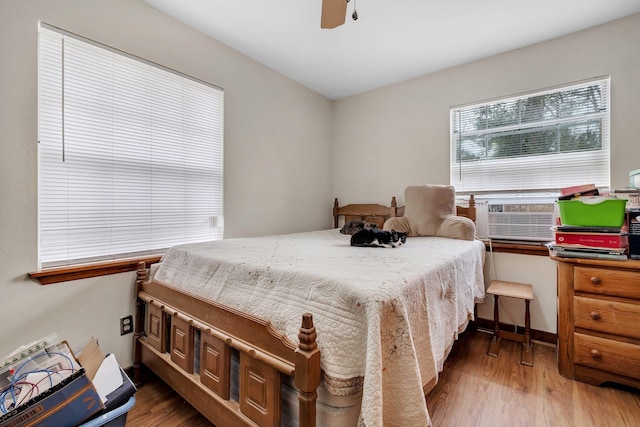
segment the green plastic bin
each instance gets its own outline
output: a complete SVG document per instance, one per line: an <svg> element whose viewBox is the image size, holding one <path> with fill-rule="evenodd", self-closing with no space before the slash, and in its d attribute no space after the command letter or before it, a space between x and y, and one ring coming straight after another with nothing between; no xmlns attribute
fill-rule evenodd
<svg viewBox="0 0 640 427"><path fill-rule="evenodd" d="M595 196L593 197L583 197L579 199L558 201L561 221L562 225L601 227L621 227L624 222L626 199L605 198Z"/></svg>

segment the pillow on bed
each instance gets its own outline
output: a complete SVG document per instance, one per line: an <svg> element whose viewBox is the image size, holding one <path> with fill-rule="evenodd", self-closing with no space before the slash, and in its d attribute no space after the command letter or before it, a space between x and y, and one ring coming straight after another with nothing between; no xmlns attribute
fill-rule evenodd
<svg viewBox="0 0 640 427"><path fill-rule="evenodd" d="M456 216L455 191L454 186L442 185L422 185L420 186L410 186L405 189L405 212L403 217L390 218L385 223L383 229L408 232L408 236L435 236L469 240L475 240L475 224L468 218Z"/></svg>

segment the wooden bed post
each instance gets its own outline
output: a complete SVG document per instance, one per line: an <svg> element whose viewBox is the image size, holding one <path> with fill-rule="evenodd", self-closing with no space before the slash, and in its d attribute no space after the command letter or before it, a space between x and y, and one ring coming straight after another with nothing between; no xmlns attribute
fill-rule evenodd
<svg viewBox="0 0 640 427"><path fill-rule="evenodd" d="M137 264L135 290L136 306L136 313L134 327L134 344L133 379L135 386L139 388L142 384L141 345L139 338L141 338L145 333L144 329L145 319L145 307L144 303L138 296L142 289L142 284L148 280L148 273L145 262L141 262Z"/></svg>
<svg viewBox="0 0 640 427"><path fill-rule="evenodd" d="M475 198L473 194L472 193L469 197L468 208L468 217L474 221L475 224L477 218L476 213L476 203Z"/></svg>
<svg viewBox="0 0 640 427"><path fill-rule="evenodd" d="M395 195L394 197L393 195L391 201L389 217L392 218L396 217L397 215L397 203Z"/></svg>
<svg viewBox="0 0 640 427"><path fill-rule="evenodd" d="M295 354L295 385L298 390L299 410L299 426L315 427L316 423L316 411L317 389L320 383L321 370L320 365L320 352L318 348L316 339L317 335L313 323L313 319L311 313L304 313L302 320L302 324L299 331L299 344Z"/></svg>
<svg viewBox="0 0 640 427"><path fill-rule="evenodd" d="M333 210L334 224L334 228L338 228L338 211L339 207L338 198L335 198L334 203Z"/></svg>

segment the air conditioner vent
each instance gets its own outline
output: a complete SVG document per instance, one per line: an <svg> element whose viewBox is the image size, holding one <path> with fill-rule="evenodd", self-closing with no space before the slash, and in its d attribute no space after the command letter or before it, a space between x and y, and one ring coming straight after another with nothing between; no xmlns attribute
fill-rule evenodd
<svg viewBox="0 0 640 427"><path fill-rule="evenodd" d="M488 208L489 236L493 239L519 240L532 241L549 241L553 240L553 233L552 228L555 224L556 213L554 203L514 203L510 204L494 203L489 203Z"/></svg>

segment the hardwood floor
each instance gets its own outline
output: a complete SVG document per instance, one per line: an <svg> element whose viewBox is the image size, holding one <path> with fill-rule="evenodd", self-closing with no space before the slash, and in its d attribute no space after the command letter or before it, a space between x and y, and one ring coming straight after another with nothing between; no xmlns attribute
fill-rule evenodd
<svg viewBox="0 0 640 427"><path fill-rule="evenodd" d="M435 427L472 426L512 427L516 426L605 427L640 426L640 391L618 388L594 386L564 378L558 372L554 347L534 343L534 367L520 365L521 344L503 340L498 359L485 355L492 335L479 333L473 334L463 334L452 350L437 385L427 396L428 409Z"/></svg>
<svg viewBox="0 0 640 427"><path fill-rule="evenodd" d="M609 427L640 426L640 391L618 387L597 387L564 378L558 372L555 356L555 349L550 346L534 343L534 367L527 367L520 364L520 344L504 340L498 358L488 357L486 353L491 335L467 332L460 337L446 362L438 384L427 396L428 408L434 427L477 427L554 426ZM137 403L129 412L126 427L175 426L203 427L212 425L159 379L151 379L136 393Z"/></svg>
<svg viewBox="0 0 640 427"><path fill-rule="evenodd" d="M212 424L176 393L164 382L154 376L146 380L142 387L140 387L136 393L136 404L128 413L126 420L126 427L153 427L157 426L170 427L210 427Z"/></svg>

